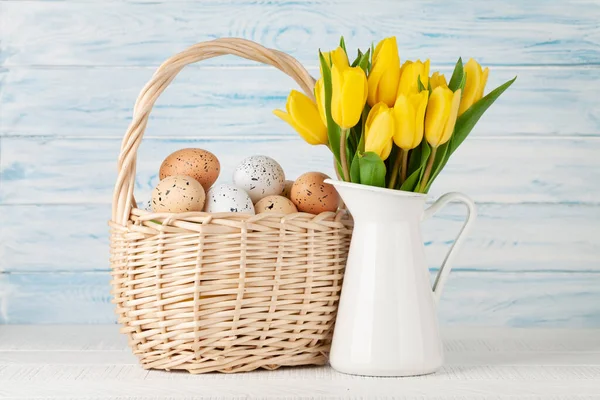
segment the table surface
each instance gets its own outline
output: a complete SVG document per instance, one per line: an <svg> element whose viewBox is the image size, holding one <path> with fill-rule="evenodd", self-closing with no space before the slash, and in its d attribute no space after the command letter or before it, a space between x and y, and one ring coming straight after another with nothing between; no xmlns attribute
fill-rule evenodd
<svg viewBox="0 0 600 400"><path fill-rule="evenodd" d="M443 328L447 364L435 375L409 378L372 378L351 376L338 373L328 367L283 368L275 371L259 371L234 375L218 374L192 375L181 372L147 371L141 368L127 347L125 337L119 334L117 326L0 326L0 399L130 399L143 400L204 398L209 399L296 399L418 399L434 397L440 399L600 399L600 330L566 330L490 328Z"/></svg>

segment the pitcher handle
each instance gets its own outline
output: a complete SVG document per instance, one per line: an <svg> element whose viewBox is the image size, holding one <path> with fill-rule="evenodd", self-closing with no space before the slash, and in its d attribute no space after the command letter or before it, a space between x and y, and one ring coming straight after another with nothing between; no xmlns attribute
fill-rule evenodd
<svg viewBox="0 0 600 400"><path fill-rule="evenodd" d="M467 214L466 219L453 244L447 254L441 266L433 285L433 293L436 304L439 302L444 285L451 270L453 261L459 249L462 245L477 215L476 208L473 200L463 193L452 192L443 195L424 211L423 220L428 219L434 215L447 204L455 201L464 203L467 207Z"/></svg>

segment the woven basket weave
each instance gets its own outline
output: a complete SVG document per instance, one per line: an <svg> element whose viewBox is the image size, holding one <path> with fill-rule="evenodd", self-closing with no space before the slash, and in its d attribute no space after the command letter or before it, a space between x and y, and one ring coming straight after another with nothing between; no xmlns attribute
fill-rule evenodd
<svg viewBox="0 0 600 400"><path fill-rule="evenodd" d="M298 61L284 53L266 48L247 40L227 38L197 44L167 60L159 68L141 92L135 104L133 119L123 140L118 163L119 172L114 193L111 226L111 249L112 289L121 331L129 336L129 344L145 368L187 370L193 373L250 371L259 368L273 369L282 366L326 363L351 233L351 222L343 212L315 215L299 213L289 215L261 214L253 216L234 213L209 214L200 212L178 213L151 213L137 208L133 194L137 152L154 103L167 86L186 65L221 55L230 54L274 66L292 77L307 95L312 96L314 80Z"/></svg>

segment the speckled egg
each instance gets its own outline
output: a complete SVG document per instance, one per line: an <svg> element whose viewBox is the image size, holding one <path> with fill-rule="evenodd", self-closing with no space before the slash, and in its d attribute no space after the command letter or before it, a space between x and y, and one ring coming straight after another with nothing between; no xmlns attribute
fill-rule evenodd
<svg viewBox="0 0 600 400"><path fill-rule="evenodd" d="M235 186L224 184L214 185L208 192L206 202L205 211L210 213L229 212L234 212L251 214L255 214L255 211L253 203L249 195L241 188Z"/></svg>
<svg viewBox="0 0 600 400"><path fill-rule="evenodd" d="M289 199L290 198L291 190L292 187L294 183L294 181L290 180L285 180L284 185L284 187L282 192L280 195Z"/></svg>
<svg viewBox="0 0 600 400"><path fill-rule="evenodd" d="M243 189L247 192L254 203L258 202L261 198L271 195L277 195L281 194L284 187L285 177L282 167L272 158L265 156L252 156L243 160L236 168L233 175L233 181L235 185Z"/></svg>
<svg viewBox="0 0 600 400"><path fill-rule="evenodd" d="M327 211L336 211L340 202L340 197L335 188L331 185L323 182L325 179L329 179L328 175L318 172L309 172L300 176L294 183L291 190L290 198L299 211L317 214Z"/></svg>
<svg viewBox="0 0 600 400"><path fill-rule="evenodd" d="M178 175L185 175L190 176L199 182L207 192L217 179L220 172L220 162L214 154L206 150L195 148L185 148L177 151L169 155L163 162L159 171L159 177L161 180L169 176Z"/></svg>
<svg viewBox="0 0 600 400"><path fill-rule="evenodd" d="M285 197L278 195L272 195L264 198L259 201L255 204L255 210L257 214L264 213L268 213L289 214L297 212L297 208L291 200Z"/></svg>
<svg viewBox="0 0 600 400"><path fill-rule="evenodd" d="M202 211L204 207L205 199L205 191L201 184L192 177L183 175L169 176L159 182L152 192L152 208L154 212L170 212L175 213L179 212Z"/></svg>

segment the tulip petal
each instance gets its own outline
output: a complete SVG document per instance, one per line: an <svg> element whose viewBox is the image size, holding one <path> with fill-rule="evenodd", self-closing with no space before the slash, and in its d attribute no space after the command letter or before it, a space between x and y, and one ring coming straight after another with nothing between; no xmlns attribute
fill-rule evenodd
<svg viewBox="0 0 600 400"><path fill-rule="evenodd" d="M344 81L341 69L334 65L331 70L332 84L332 88L331 111L332 117L338 126L344 127L343 120L343 116L342 112L343 106L342 102L343 100L343 83Z"/></svg>
<svg viewBox="0 0 600 400"><path fill-rule="evenodd" d="M411 101L413 105L415 111L414 118L415 123L414 127L413 140L411 149L417 147L421 142L423 138L424 132L424 122L425 114L429 98L428 91L424 91L416 95L413 95Z"/></svg>
<svg viewBox="0 0 600 400"><path fill-rule="evenodd" d="M305 132L304 138L311 144L327 144L327 128L322 122L317 105L303 93L293 90L290 94L286 107L293 120L300 129ZM311 137L310 141L307 137Z"/></svg>
<svg viewBox="0 0 600 400"><path fill-rule="evenodd" d="M415 121L413 108L409 101L407 96L403 94L400 94L397 99L393 109L395 128L393 139L397 146L405 150L408 150L412 148L413 137L415 129L414 123Z"/></svg>
<svg viewBox="0 0 600 400"><path fill-rule="evenodd" d="M324 81L322 77L315 83L315 97L320 116L322 121L325 126L327 126L327 121L325 105L325 94Z"/></svg>
<svg viewBox="0 0 600 400"><path fill-rule="evenodd" d="M396 39L394 36L380 41L374 51L372 68L368 78L368 104L372 106L378 102L385 102L389 107L393 106L395 100L400 74L399 72L400 64Z"/></svg>
<svg viewBox="0 0 600 400"><path fill-rule="evenodd" d="M438 147L442 142L442 138L447 120L450 113L451 101L453 94L451 90L440 86L433 90L429 98L425 118L425 136L428 143L433 147Z"/></svg>
<svg viewBox="0 0 600 400"><path fill-rule="evenodd" d="M394 134L394 121L391 114L391 110L383 103L378 103L371 111L367 119L365 138L365 151L375 153L381 157L384 161L389 155L389 152L385 154L388 150L390 143ZM391 153L391 148L389 150Z"/></svg>
<svg viewBox="0 0 600 400"><path fill-rule="evenodd" d="M341 73L343 77L340 100L341 110L339 110L341 115L341 121L336 121L342 128L347 129L356 125L360 119L367 97L368 87L366 75L360 67L345 68ZM333 99L332 106L333 108Z"/></svg>
<svg viewBox="0 0 600 400"><path fill-rule="evenodd" d="M485 87L487 83L489 73L489 69L486 67L483 71L481 78L481 79L478 92L476 97L476 101L479 101L483 96Z"/></svg>
<svg viewBox="0 0 600 400"><path fill-rule="evenodd" d="M477 96L480 91L480 87L482 75L481 67L475 60L471 58L464 67L464 69L466 76L466 81L459 110L459 114L464 113L471 105L477 101Z"/></svg>
<svg viewBox="0 0 600 400"><path fill-rule="evenodd" d="M315 145L328 143L327 136L327 129L321 121L316 104L304 94L297 91L293 90L288 97L286 105L287 113L281 110L274 110L274 114L289 124L310 144Z"/></svg>
<svg viewBox="0 0 600 400"><path fill-rule="evenodd" d="M450 104L451 104L448 117L444 129L444 131L440 145L446 143L452 136L458 115L458 111L460 106L461 96L461 89L459 89L453 93L451 98L449 98Z"/></svg>
<svg viewBox="0 0 600 400"><path fill-rule="evenodd" d="M340 47L338 47L338 48L331 52L330 53L331 60L332 64L339 66L337 67L345 68L349 67L349 61L346 52Z"/></svg>

